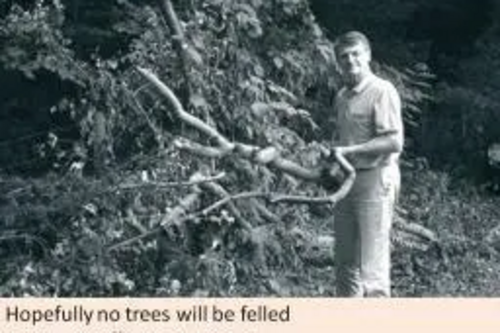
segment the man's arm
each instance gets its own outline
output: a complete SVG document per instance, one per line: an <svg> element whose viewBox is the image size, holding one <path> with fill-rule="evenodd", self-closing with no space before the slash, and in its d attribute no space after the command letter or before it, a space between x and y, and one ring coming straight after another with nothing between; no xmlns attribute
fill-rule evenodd
<svg viewBox="0 0 500 333"><path fill-rule="evenodd" d="M364 143L348 146L342 146L334 148L335 151L343 155L370 154L381 154L398 153L402 151L403 147L402 140L398 137L398 133L387 133Z"/></svg>

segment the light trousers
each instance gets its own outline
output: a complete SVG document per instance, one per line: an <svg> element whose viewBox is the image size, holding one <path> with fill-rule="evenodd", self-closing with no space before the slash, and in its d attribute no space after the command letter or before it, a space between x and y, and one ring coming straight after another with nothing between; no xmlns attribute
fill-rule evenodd
<svg viewBox="0 0 500 333"><path fill-rule="evenodd" d="M336 207L334 226L335 240L336 293L338 297L390 297L390 247L390 234L394 208L400 185L400 174L398 165L392 165L366 170L358 170L356 179L350 192Z"/></svg>

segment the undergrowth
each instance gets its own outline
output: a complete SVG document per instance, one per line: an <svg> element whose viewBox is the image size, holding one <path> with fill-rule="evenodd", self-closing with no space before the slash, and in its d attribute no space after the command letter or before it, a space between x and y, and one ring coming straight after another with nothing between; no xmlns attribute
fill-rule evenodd
<svg viewBox="0 0 500 333"><path fill-rule="evenodd" d="M36 180L1 177L3 192L0 202L1 224L4 231L0 240L0 259L3 268L0 277L0 295L5 296L313 296L334 296L333 222L331 208L283 209L281 222L256 224L251 234L244 236L238 228L207 228L214 223L227 224L227 212L219 211L189 225L195 239L190 242L161 231L110 252L111 246L155 228L165 214L187 190L181 187L168 187L161 191L140 181L141 172L121 170L121 178L92 179L68 175L62 179L52 176ZM438 241L425 250L402 245L393 247L393 294L398 297L500 296L500 238L497 234L499 216L498 199L467 184L457 184L444 173L413 167L404 170L400 207L406 220L426 227L435 232Z"/></svg>
<svg viewBox="0 0 500 333"><path fill-rule="evenodd" d="M500 259L498 238L495 234L500 216L499 198L483 191L473 184L452 179L446 173L433 171L424 167L404 174L401 206L408 212L408 218L435 231L438 242L427 251L395 251L393 258L393 273L394 291L397 296L410 297L454 297L477 296L487 297L500 295Z"/></svg>

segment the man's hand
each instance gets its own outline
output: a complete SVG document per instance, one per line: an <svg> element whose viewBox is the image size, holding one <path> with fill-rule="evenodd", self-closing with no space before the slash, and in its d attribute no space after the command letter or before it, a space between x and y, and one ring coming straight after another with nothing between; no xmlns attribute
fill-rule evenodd
<svg viewBox="0 0 500 333"><path fill-rule="evenodd" d="M351 147L347 146L329 147L320 146L321 153L322 157L327 158L331 158L338 154L344 156L349 154L353 152L352 151Z"/></svg>

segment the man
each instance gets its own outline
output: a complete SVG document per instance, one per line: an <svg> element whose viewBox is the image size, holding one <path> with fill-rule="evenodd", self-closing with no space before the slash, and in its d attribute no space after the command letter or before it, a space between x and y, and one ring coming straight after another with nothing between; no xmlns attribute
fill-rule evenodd
<svg viewBox="0 0 500 333"><path fill-rule="evenodd" d="M398 161L403 145L403 129L401 113L401 102L397 91L391 83L375 75L370 68L371 54L370 44L366 36L358 32L349 32L337 38L334 45L334 49L338 65L344 84L336 96L335 107L337 114L337 133L338 138L336 152L345 156L352 164L356 170L356 179L350 192L336 207L335 222L337 295L341 297L390 297L390 233L393 211L399 188L400 179Z"/></svg>

